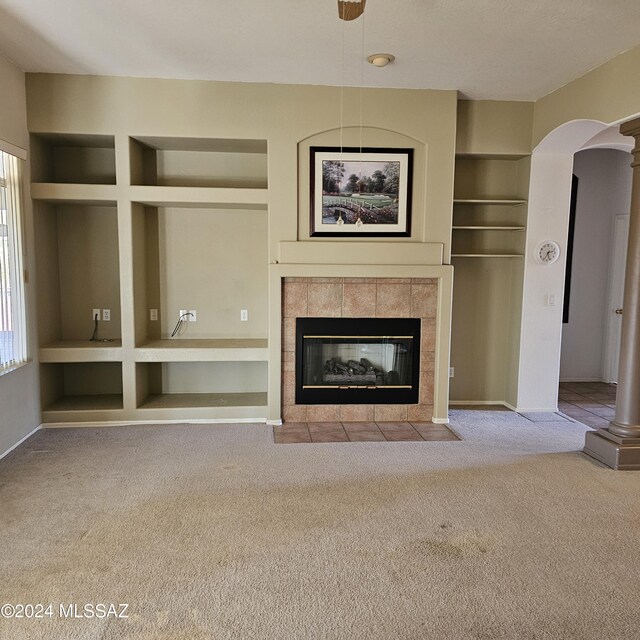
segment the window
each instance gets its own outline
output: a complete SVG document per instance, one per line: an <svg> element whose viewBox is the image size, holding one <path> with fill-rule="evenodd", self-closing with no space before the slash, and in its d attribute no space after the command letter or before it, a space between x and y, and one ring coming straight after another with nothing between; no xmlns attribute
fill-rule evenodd
<svg viewBox="0 0 640 640"><path fill-rule="evenodd" d="M21 205L21 160L0 150L0 375L27 360L26 337L26 328L22 244Z"/></svg>

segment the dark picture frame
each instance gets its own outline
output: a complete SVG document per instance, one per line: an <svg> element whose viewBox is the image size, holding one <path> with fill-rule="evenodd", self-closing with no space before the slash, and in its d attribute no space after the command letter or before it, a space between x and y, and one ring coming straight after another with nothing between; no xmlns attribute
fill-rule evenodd
<svg viewBox="0 0 640 640"><path fill-rule="evenodd" d="M410 237L413 166L413 148L333 147L318 147L310 147L310 237Z"/></svg>

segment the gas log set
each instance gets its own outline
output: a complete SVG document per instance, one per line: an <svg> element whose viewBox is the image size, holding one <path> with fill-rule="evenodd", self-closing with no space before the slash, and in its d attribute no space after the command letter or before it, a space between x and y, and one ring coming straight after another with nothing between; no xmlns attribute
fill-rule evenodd
<svg viewBox="0 0 640 640"><path fill-rule="evenodd" d="M367 359L361 358L359 362L355 360L348 360L346 364L342 363L336 358L331 358L325 362L323 370L323 382L330 384L337 384L388 385L399 384L399 375L397 371L390 371L386 373L382 370L376 367Z"/></svg>

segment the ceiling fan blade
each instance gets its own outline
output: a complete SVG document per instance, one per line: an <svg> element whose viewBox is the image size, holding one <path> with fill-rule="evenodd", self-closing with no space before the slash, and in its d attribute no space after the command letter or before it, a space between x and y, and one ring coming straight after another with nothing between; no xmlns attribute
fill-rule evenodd
<svg viewBox="0 0 640 640"><path fill-rule="evenodd" d="M364 11L366 3L366 0L353 1L343 0L338 0L338 6L339 18L346 21L350 21L359 17Z"/></svg>

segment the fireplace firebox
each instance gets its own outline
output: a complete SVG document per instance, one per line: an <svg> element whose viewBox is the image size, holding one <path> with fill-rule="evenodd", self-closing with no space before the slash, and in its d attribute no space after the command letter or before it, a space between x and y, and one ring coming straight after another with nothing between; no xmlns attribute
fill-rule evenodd
<svg viewBox="0 0 640 640"><path fill-rule="evenodd" d="M406 318L296 318L296 404L418 404L420 329L420 319Z"/></svg>

